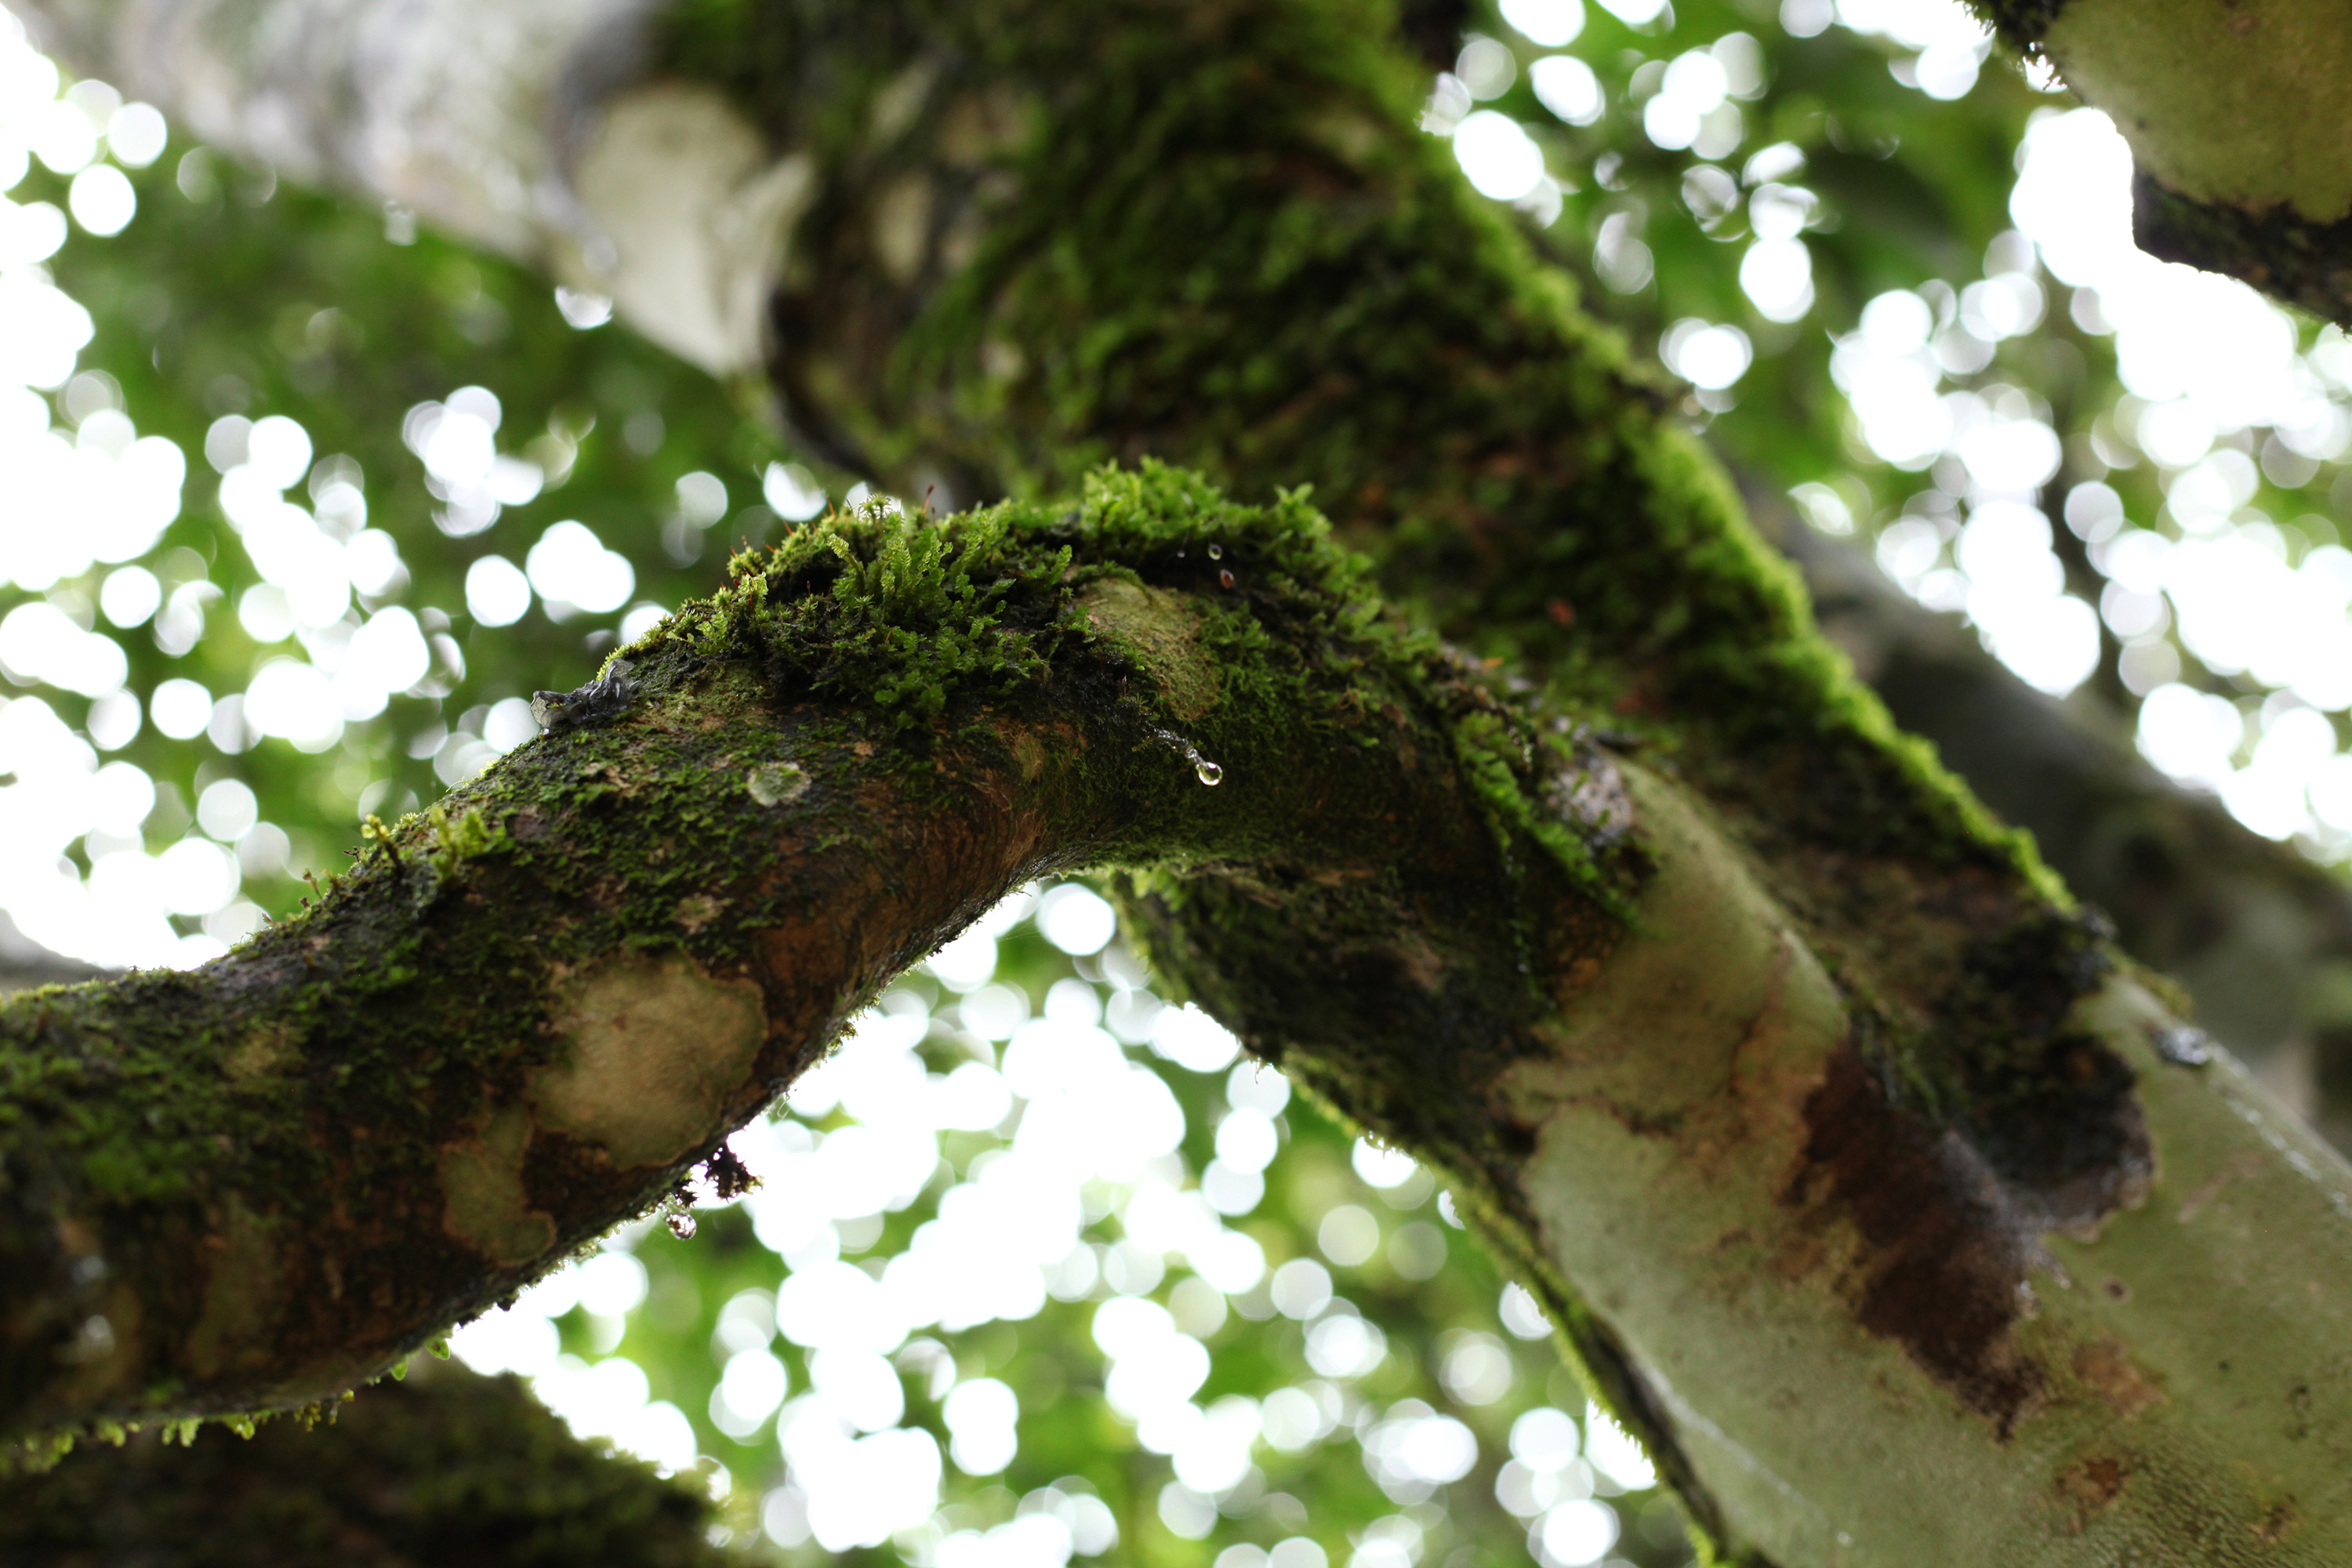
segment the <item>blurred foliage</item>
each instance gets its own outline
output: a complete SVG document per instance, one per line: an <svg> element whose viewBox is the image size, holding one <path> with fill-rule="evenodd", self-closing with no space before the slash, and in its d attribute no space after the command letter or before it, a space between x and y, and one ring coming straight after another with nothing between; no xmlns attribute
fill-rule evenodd
<svg viewBox="0 0 2352 1568"><path fill-rule="evenodd" d="M293 872L325 864L352 841L364 809L393 817L438 795L435 750L459 730L480 737L485 706L541 689L569 689L590 677L615 639L618 613L551 619L542 600L511 626L481 626L465 612L467 566L493 552L519 563L544 529L560 519L579 519L632 561L639 602L669 606L719 584L726 556L744 542L773 542L781 521L759 501L761 470L780 454L751 388L723 386L618 327L574 331L538 276L363 206L278 184L268 172L178 146L135 179L141 212L121 236L98 239L77 229L52 268L100 328L81 363L112 378L141 432L172 438L190 459L181 516L146 561L170 589L196 579L219 588L194 648L175 658L139 630L122 636L135 692L175 676L233 693L286 644L256 644L234 612L242 592L262 579L214 500L220 475L205 458L207 431L222 416L291 416L310 434L320 474L346 473L335 455L357 463L371 526L397 539L406 578L383 597L415 608L426 632L447 635L429 680L319 757L271 738L239 756L162 736L150 725L121 753L173 790L150 825L151 846L178 837L200 789L219 777L241 777L259 796L261 815L294 837ZM499 447L537 459L551 481L539 497L466 538L442 532L424 466L401 439L405 411L468 384L489 386L502 405ZM699 528L683 519L677 480L698 470L718 476L729 493L730 516ZM37 167L15 198L63 201L65 182ZM299 889L289 879L247 889L267 908L287 908ZM45 693L70 722L84 704L68 693ZM95 601L105 567L66 590Z"/></svg>
<svg viewBox="0 0 2352 1568"><path fill-rule="evenodd" d="M1386 1339L1387 1352L1365 1376L1323 1378L1307 1362L1307 1323L1277 1311L1265 1281L1226 1299L1176 1260L1154 1287L1119 1282L1165 1306L1212 1351L1212 1371L1192 1402L1309 1387L1345 1404L1334 1430L1293 1454L1259 1443L1255 1470L1222 1500L1209 1532L1197 1540L1171 1529L1161 1495L1171 1485L1170 1459L1140 1447L1136 1429L1104 1399L1106 1358L1092 1335L1096 1308L1117 1290L1102 1279L1074 1300L1049 1299L1036 1317L956 1332L921 1331L896 1358L907 1393L905 1422L950 1446L940 1406L949 1379L933 1376L919 1347L943 1342L958 1382L989 1376L1009 1384L1020 1400L1019 1449L1003 1473L967 1478L950 1465L938 1529L983 1531L1013 1521L1022 1500L1049 1487L1099 1496L1118 1524L1118 1542L1101 1560L1191 1568L1242 1542L1269 1548L1295 1535L1319 1542L1336 1566L1367 1536L1412 1542L1411 1561L1463 1568L1528 1563L1528 1529L1496 1498L1515 1420L1538 1405L1585 1415L1586 1394L1531 1318L1509 1331L1496 1315L1506 1281L1423 1171L1381 1189L1357 1173L1354 1134L1296 1096L1276 1118L1285 1138L1255 1208L1229 1221L1264 1248L1267 1275L1296 1258L1327 1266L1335 1299L1351 1303ZM646 1268L646 1297L619 1325L576 1308L559 1320L565 1351L584 1359L616 1352L646 1368L652 1399L671 1401L694 1420L699 1449L726 1468L729 1523L741 1542L759 1537L761 1501L787 1479L772 1417L742 1437L728 1436L711 1417L729 1349L720 1317L743 1292L774 1292L782 1271L740 1205L699 1210L696 1233L682 1240L647 1221L618 1238ZM1476 1466L1450 1484L1372 1475L1362 1437L1379 1420L1433 1413L1464 1422L1477 1437ZM1124 951L1073 959L1024 921L1001 938L992 984L1043 999L1057 983L1082 981L1108 1001L1143 969ZM940 1170L914 1203L874 1225L843 1224L843 1256L877 1264L906 1251L959 1174L972 1179L1011 1139L990 1131L946 1134ZM1617 1509L1623 1531L1612 1560L1650 1568L1675 1568L1691 1558L1675 1506L1656 1491L1623 1492L1602 1469L1577 1472ZM1225 1104L1226 1070L1194 1071L1130 1045L1174 1093L1187 1123L1177 1179L1209 1167ZM956 1025L958 995L919 971L901 984L936 1002L921 1055L935 1075L995 1052ZM1377 1216L1381 1240L1360 1264L1334 1262L1318 1243L1323 1217L1348 1205ZM784 1554L793 1562L927 1560L937 1541L919 1532L890 1547L829 1555L812 1542ZM1119 1194L1091 1184L1084 1240L1100 1252L1120 1242ZM1465 1344L1502 1356L1475 1384L1447 1367ZM812 1386L809 1354L777 1337L794 1397ZM837 1109L809 1121L823 1133L854 1124ZM1586 1494L1571 1478L1560 1496Z"/></svg>

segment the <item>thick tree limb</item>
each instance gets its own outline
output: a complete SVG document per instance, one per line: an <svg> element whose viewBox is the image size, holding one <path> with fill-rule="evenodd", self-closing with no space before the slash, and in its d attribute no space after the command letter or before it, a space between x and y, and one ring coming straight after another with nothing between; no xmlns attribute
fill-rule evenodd
<svg viewBox="0 0 2352 1568"><path fill-rule="evenodd" d="M1298 507L1244 515L1171 479L1149 506L1104 491L1082 528L1024 519L1034 534L1012 558L976 523L943 558L940 529L858 526L793 545L777 565L653 635L620 702L567 721L389 837L322 903L200 971L29 994L0 1006L0 1423L12 1431L299 1404L345 1388L655 1201L818 1054L880 984L1022 880L1070 864L1212 857L1334 877L1376 868L1443 908L1471 899L1453 942L1512 952L1483 797L1466 793L1444 704L1492 705L1433 654L1375 638ZM1424 851L1421 883L1395 868L1392 825L1410 821ZM1249 777L1246 787L1204 788L1188 746Z"/></svg>
<svg viewBox="0 0 2352 1568"><path fill-rule="evenodd" d="M210 143L268 162L294 179L339 186L419 213L462 237L542 266L568 283L614 297L639 331L688 359L719 372L754 364L764 290L782 265L784 227L805 205L805 170L768 157L756 134L710 93L644 87L646 0L570 0L488 7L455 0L65 0L30 9L44 44L160 105Z"/></svg>

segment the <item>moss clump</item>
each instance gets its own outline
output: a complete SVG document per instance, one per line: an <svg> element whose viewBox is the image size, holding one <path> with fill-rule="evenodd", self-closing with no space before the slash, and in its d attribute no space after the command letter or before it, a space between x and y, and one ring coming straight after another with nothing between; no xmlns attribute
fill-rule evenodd
<svg viewBox="0 0 2352 1568"><path fill-rule="evenodd" d="M627 652L638 659L681 652L693 660L742 659L761 670L781 700L807 696L872 712L903 737L967 722L983 705L1013 703L1073 674L1063 656L1097 647L1120 677L1148 677L1130 700L1152 699L1149 653L1119 639L1120 617L1089 615L1088 589L1105 582L1194 595L1206 613L1189 616L1186 636L1218 678L1221 705L1238 710L1281 705L1293 723L1336 712L1347 700L1344 658L1312 687L1292 687L1266 663L1306 637L1366 644L1384 634L1361 563L1338 548L1302 489L1263 508L1233 503L1200 476L1147 459L1137 470L1099 469L1087 476L1076 506L1009 501L939 520L877 503L831 513L764 553L738 556L729 586L665 621ZM1209 704L1178 695L1175 707L1196 718ZM1291 675L1308 661L1293 652Z"/></svg>

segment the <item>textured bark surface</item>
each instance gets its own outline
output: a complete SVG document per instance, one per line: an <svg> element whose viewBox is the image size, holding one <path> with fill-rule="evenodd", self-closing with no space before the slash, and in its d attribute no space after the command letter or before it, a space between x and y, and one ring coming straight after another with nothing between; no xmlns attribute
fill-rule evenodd
<svg viewBox="0 0 2352 1568"><path fill-rule="evenodd" d="M2084 693L2063 703L2027 686L1998 662L1958 617L1933 613L1906 597L1851 546L1813 534L1769 498L1758 498L1759 516L1800 567L1825 635L1844 650L1903 729L1934 742L1941 759L2004 819L2025 828L2073 891L2112 916L2126 952L2189 987L2201 1024L2250 1064L2259 1078L2340 1149L2352 1145L2352 888L2292 847L2252 834L2212 795L2172 784L2137 754L2126 721Z"/></svg>
<svg viewBox="0 0 2352 1568"><path fill-rule="evenodd" d="M1383 10L1342 1L860 5L709 0L666 14L648 36L670 91L723 95L802 191L766 349L790 418L906 493L1066 495L1100 458L1181 458L1248 499L1309 479L1342 539L1377 553L1377 582L1464 647L1465 659L1384 619L1294 496L1247 511L1166 470L1095 479L1081 509L1033 505L950 526L867 515L810 531L637 648L629 694L581 692L547 735L383 847L325 906L196 974L23 999L0 1016L22 1222L7 1311L19 1426L308 1397L493 1298L666 1186L818 1050L857 1002L1010 884L1046 870L1118 866L1128 911L1166 973L1340 1111L1432 1161L1547 1296L1592 1383L1648 1442L1718 1557L1772 1564L2336 1563L2352 1554L2352 1388L2333 1374L2352 1288L2347 1172L2165 1009L2016 836L1996 826L1853 679L1651 378L1412 122L1419 83Z"/></svg>

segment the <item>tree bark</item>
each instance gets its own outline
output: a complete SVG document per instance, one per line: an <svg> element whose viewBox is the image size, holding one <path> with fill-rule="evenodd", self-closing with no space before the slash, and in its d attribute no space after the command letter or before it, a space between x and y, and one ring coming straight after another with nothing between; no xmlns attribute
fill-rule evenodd
<svg viewBox="0 0 2352 1568"><path fill-rule="evenodd" d="M638 647L628 689L583 688L547 735L388 840L325 904L200 972L30 998L0 1014L11 1198L6 1395L19 1430L316 1398L514 1285L667 1186L818 1052L863 998L1012 883L1047 869L1122 866L1128 910L1166 972L1340 1111L1433 1162L1547 1298L1590 1379L1643 1437L1718 1558L1774 1564L2340 1563L2352 1549L2352 1391L2329 1373L2352 1302L2352 1174L2185 1026L2042 868L1857 687L1652 380L1411 125L1416 86L1377 12L1349 3L829 6L680 9L646 35L664 77L606 100L742 105L805 199L772 304L768 363L793 420L911 493L1065 492L1101 457L1181 456L1246 495L1311 478L1345 541L1378 550L1380 582L1455 639L1466 659L1387 621L1294 495L1251 510L1163 468L1094 479L1079 510L1029 504L948 525L867 514L810 529Z"/></svg>
<svg viewBox="0 0 2352 1568"><path fill-rule="evenodd" d="M2340 323L2352 322L2352 160L2344 132L2352 121L2352 26L2328 0L2267 0L2215 5L2194 0L1976 0L2011 46L2046 58L2085 102L2107 111L2132 148L2136 163L2135 237L2153 256L2235 276L2288 303Z"/></svg>
<svg viewBox="0 0 2352 1568"><path fill-rule="evenodd" d="M239 1436L219 1426L184 1434L184 1449L156 1430L115 1447L91 1444L42 1474L0 1480L0 1561L42 1568L118 1568L126 1563L169 1563L173 1568L241 1568L261 1557L284 1568L446 1568L449 1563L558 1568L588 1561L618 1568L715 1568L734 1559L710 1543L708 1496L575 1438L516 1378L483 1378L436 1362L339 1405L317 1427L282 1419Z"/></svg>
<svg viewBox="0 0 2352 1568"><path fill-rule="evenodd" d="M2185 984L2196 998L2199 1021L2340 1150L2352 1146L2352 888L2292 847L2251 833L2214 796L2171 784L2137 753L2126 720L2083 692L2063 702L2028 686L1997 661L1956 617L1929 611L1904 595L1854 549L1809 531L1773 497L1751 497L1759 520L1801 569L1823 632L1844 651L1903 729L1934 742L1941 761L2004 819L2026 829L2071 889L2114 918L2121 945L2137 960Z"/></svg>

